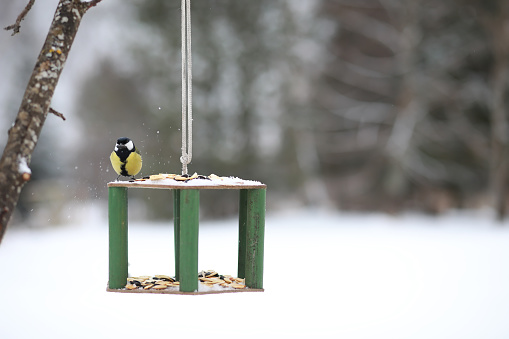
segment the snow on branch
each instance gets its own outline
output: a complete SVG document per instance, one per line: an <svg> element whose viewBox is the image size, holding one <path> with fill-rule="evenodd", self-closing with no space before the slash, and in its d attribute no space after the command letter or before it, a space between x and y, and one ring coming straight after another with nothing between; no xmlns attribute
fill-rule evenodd
<svg viewBox="0 0 509 339"><path fill-rule="evenodd" d="M30 167L29 169L27 158L22 156L18 156L18 171L22 176L23 181L28 181L30 178L32 173Z"/></svg>

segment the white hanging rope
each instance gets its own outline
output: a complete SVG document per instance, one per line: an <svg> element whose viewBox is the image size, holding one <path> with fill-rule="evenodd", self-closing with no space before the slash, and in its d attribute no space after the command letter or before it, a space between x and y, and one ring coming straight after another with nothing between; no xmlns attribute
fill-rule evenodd
<svg viewBox="0 0 509 339"><path fill-rule="evenodd" d="M182 40L182 155L180 159L182 166L182 174L188 174L187 165L192 161L192 77L192 66L191 43L191 21L190 4L191 0L182 0L181 7L181 20L182 24L181 28Z"/></svg>

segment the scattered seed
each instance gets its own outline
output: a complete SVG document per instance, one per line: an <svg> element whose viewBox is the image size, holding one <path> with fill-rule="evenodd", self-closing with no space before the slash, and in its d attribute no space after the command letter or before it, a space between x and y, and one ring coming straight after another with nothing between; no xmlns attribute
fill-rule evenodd
<svg viewBox="0 0 509 339"><path fill-rule="evenodd" d="M161 174L157 175L152 175L148 178L151 180L160 180L165 179L164 175L160 175Z"/></svg>
<svg viewBox="0 0 509 339"><path fill-rule="evenodd" d="M230 285L230 286L236 289L242 289L246 287L245 285L233 283L231 284Z"/></svg>

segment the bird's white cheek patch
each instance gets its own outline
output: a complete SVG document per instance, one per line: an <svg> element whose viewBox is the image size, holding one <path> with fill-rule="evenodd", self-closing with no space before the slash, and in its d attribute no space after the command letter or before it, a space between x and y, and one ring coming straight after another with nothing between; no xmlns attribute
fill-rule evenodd
<svg viewBox="0 0 509 339"><path fill-rule="evenodd" d="M118 152L118 146L116 145L114 149L116 153L117 150Z"/></svg>
<svg viewBox="0 0 509 339"><path fill-rule="evenodd" d="M126 143L126 146L130 151L133 150L134 146L132 141L128 141L130 142Z"/></svg>

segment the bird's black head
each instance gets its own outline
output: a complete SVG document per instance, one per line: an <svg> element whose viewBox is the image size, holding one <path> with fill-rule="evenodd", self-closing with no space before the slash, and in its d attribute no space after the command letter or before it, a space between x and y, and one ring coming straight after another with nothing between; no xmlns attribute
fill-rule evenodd
<svg viewBox="0 0 509 339"><path fill-rule="evenodd" d="M133 141L126 137L122 137L118 139L114 150L121 160L123 160L127 159L127 158L131 152L135 151L135 147Z"/></svg>
<svg viewBox="0 0 509 339"><path fill-rule="evenodd" d="M134 144L131 139L130 139L126 137L122 137L118 139L117 140L117 144L116 142L115 150L120 149L126 149L130 151L133 151L135 148Z"/></svg>
<svg viewBox="0 0 509 339"><path fill-rule="evenodd" d="M132 141L128 138L126 137L122 137L117 139L117 145L125 145L130 141Z"/></svg>

